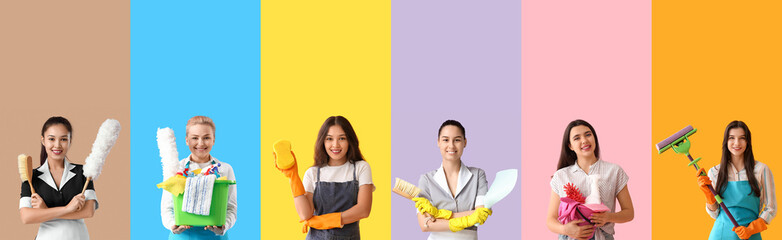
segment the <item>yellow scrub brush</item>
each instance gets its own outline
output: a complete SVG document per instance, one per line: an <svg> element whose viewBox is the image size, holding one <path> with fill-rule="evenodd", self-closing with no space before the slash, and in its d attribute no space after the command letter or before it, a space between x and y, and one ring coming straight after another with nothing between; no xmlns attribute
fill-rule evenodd
<svg viewBox="0 0 782 240"><path fill-rule="evenodd" d="M414 185L399 178L396 178L396 181L394 187L392 191L397 194L408 199L416 198L421 191L421 189Z"/></svg>
<svg viewBox="0 0 782 240"><path fill-rule="evenodd" d="M276 156L276 161L277 167L284 170L291 168L295 164L295 160L291 152L291 145L290 141L286 140L277 140L273 145L273 149Z"/></svg>
<svg viewBox="0 0 782 240"><path fill-rule="evenodd" d="M20 154L18 157L18 165L19 169L20 177L23 182L27 181L30 187L31 193L34 194L36 193L30 180L30 178L32 175L32 158L29 156L25 154Z"/></svg>

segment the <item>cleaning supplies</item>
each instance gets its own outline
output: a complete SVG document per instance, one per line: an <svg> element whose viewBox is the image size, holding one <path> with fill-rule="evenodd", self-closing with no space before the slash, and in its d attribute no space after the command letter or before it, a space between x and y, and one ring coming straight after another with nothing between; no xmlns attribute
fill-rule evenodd
<svg viewBox="0 0 782 240"><path fill-rule="evenodd" d="M698 131L690 125L688 126L660 142L655 145L659 155L669 149L673 149L675 153L686 155L690 162L687 166L693 166L700 176L706 176L705 172L701 171L697 163L702 159L700 158L695 159L688 153L692 142L687 138ZM739 227L739 225L724 203L719 195L710 184L707 187L715 199L715 202L719 204L722 209L735 227Z"/></svg>
<svg viewBox="0 0 782 240"><path fill-rule="evenodd" d="M29 156L25 154L20 154L18 157L18 165L19 169L20 177L23 182L26 181L28 182L32 195L36 193L30 180L30 178L32 175L32 158Z"/></svg>
<svg viewBox="0 0 782 240"><path fill-rule="evenodd" d="M277 166L281 169L286 169L290 168L294 165L295 161L294 157L292 154L291 145L290 141L286 140L277 140L273 145L273 149L276 156L276 162Z"/></svg>
<svg viewBox="0 0 782 240"><path fill-rule="evenodd" d="M118 138L121 127L119 122L114 119L106 119L99 128L98 134L93 145L91 152L86 159L83 169L83 174L87 179L83 188L82 193L84 193L91 180L97 180L101 172L107 156Z"/></svg>
<svg viewBox="0 0 782 240"><path fill-rule="evenodd" d="M605 212L609 211L608 207L603 204L600 200L599 180L601 179L600 175L589 175L588 179L590 183L590 194L586 198L577 187L571 183L568 183L563 187L567 197L560 198L560 203L558 211L558 219L562 224L566 224L573 220L582 219L585 221L579 223L578 226L590 225L593 224L590 219L593 213ZM590 238L595 234L593 233Z"/></svg>

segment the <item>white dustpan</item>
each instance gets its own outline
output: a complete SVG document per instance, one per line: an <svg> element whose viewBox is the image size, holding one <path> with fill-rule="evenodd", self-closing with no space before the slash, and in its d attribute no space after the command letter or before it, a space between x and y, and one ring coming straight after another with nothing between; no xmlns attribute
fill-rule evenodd
<svg viewBox="0 0 782 240"><path fill-rule="evenodd" d="M484 207L491 208L495 204L507 196L515 187L516 182L518 173L518 169L507 169L505 170L499 171L496 175L492 184L484 198Z"/></svg>

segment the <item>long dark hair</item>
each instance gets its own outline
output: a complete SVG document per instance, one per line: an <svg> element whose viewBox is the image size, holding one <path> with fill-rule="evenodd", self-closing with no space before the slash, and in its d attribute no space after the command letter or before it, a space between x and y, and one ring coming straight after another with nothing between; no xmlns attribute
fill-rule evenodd
<svg viewBox="0 0 782 240"><path fill-rule="evenodd" d="M595 146L594 153L598 160L600 157L600 147L597 134L592 125L585 121L580 119L577 119L570 122L567 126L564 133L562 141L561 151L557 168L557 170L573 165L577 161L577 157L574 151L569 148L570 141L569 141L571 129L577 126L585 126L589 128L593 135L595 140Z"/></svg>
<svg viewBox="0 0 782 240"><path fill-rule="evenodd" d="M315 147L314 162L313 166L320 167L328 165L329 157L324 144L330 127L336 125L340 126L345 133L349 146L346 155L347 159L350 163L354 163L357 161L364 161L364 158L359 149L359 141L355 132L352 126L348 120L342 116L331 116L324 121L319 131Z"/></svg>
<svg viewBox="0 0 782 240"><path fill-rule="evenodd" d="M754 174L755 160L752 148L751 137L750 131L747 125L742 121L735 120L729 123L725 129L722 147L722 154L721 163L718 175L716 188L720 194L727 186L728 171L732 156L728 146L729 131L732 129L741 128L745 131L747 145L743 155L743 163L751 190L750 194L760 197L760 192L758 182Z"/></svg>
<svg viewBox="0 0 782 240"><path fill-rule="evenodd" d="M70 123L66 118L59 116L53 116L48 119L44 124L41 131L41 136L44 137L45 131L50 127L54 125L61 124L66 128L70 135L68 141L72 143L72 138L73 132L72 127ZM40 165L43 165L48 157L45 146L41 143Z"/></svg>

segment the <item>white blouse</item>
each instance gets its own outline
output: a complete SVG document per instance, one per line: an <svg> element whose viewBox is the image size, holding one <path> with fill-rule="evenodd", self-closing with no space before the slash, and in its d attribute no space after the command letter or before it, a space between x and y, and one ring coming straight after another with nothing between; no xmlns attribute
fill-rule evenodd
<svg viewBox="0 0 782 240"><path fill-rule="evenodd" d="M759 185L760 195L759 217L764 219L767 224L775 217L777 209L777 204L775 192L775 186L773 176L767 165L761 162L755 161L754 174ZM746 168L738 172L733 164L729 164L730 168L728 170L728 181L747 181L748 179L746 171ZM716 190L717 177L721 166L718 165L709 169L708 176L712 181L712 185ZM714 211L712 211L706 207L707 212L712 218L716 219L721 211L719 207Z"/></svg>

